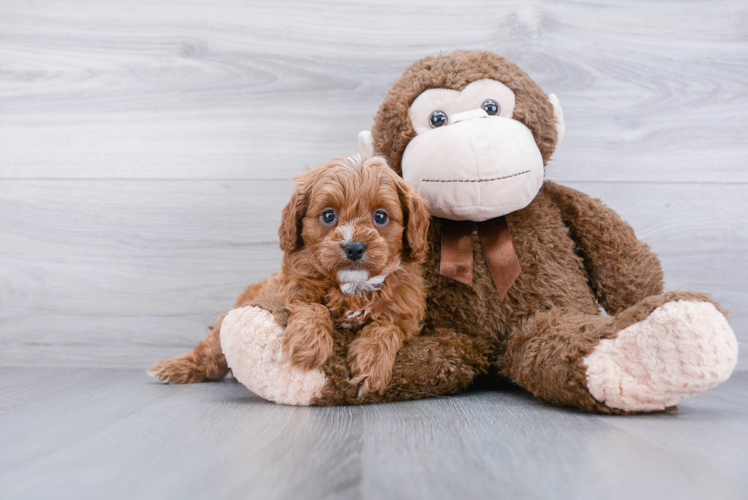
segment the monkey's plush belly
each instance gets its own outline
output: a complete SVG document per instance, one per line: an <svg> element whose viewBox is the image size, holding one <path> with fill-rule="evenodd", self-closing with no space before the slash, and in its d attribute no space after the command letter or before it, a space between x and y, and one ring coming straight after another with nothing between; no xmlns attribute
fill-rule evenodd
<svg viewBox="0 0 748 500"><path fill-rule="evenodd" d="M552 309L575 310L595 315L599 311L585 274L583 260L574 252L574 243L562 221L557 207L553 204L544 188L529 206L507 217L522 271L503 300L498 295L487 266L477 233L473 236L474 281L472 287L438 274L441 249L441 227L438 219L432 221L429 237L431 245L424 267L426 280L429 285L426 325L447 326L468 335L490 339L497 342L509 335L517 325L535 313Z"/></svg>

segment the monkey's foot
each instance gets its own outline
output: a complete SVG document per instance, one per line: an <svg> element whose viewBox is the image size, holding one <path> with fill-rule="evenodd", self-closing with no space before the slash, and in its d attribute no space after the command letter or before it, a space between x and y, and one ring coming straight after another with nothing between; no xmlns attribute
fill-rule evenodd
<svg viewBox="0 0 748 500"><path fill-rule="evenodd" d="M738 346L734 333L723 315L711 303L680 300L666 303L655 309L647 318L621 330L615 338L603 340L586 359L588 388L592 396L609 407L634 412L664 410L689 397L711 388L728 379L737 364Z"/></svg>
<svg viewBox="0 0 748 500"><path fill-rule="evenodd" d="M270 312L256 306L249 306L232 310L223 320L220 335L222 350L235 378L253 392L265 399L278 403L292 405L311 405L321 392L328 378L321 369L306 370L292 365L281 349L284 330L276 321Z"/></svg>

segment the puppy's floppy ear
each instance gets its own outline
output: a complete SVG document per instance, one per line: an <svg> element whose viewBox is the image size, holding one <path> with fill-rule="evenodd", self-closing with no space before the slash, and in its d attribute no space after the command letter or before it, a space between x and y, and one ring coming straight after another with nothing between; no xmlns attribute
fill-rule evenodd
<svg viewBox="0 0 748 500"><path fill-rule="evenodd" d="M289 202L282 211L281 223L278 233L280 241L280 248L287 253L292 252L302 246L303 242L301 237L302 225L302 221L306 213L313 183L310 172L306 171L293 177L296 182L294 191Z"/></svg>
<svg viewBox="0 0 748 500"><path fill-rule="evenodd" d="M405 230L403 236L403 262L419 261L425 258L428 248L427 235L430 221L427 202L417 193L415 189L399 176L397 176L397 187L403 212Z"/></svg>

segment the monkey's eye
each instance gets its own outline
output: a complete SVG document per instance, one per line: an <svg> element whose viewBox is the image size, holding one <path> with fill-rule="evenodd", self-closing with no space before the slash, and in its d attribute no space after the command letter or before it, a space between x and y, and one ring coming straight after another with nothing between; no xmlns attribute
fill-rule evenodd
<svg viewBox="0 0 748 500"><path fill-rule="evenodd" d="M331 209L327 209L321 214L320 218L323 224L328 225L330 225L334 223L336 219L335 211Z"/></svg>
<svg viewBox="0 0 748 500"><path fill-rule="evenodd" d="M431 113L429 121L432 128L437 128L447 124L448 118L447 114L442 111L437 110Z"/></svg>
<svg viewBox="0 0 748 500"><path fill-rule="evenodd" d="M496 115L500 113L501 109L500 105L495 101L491 99L487 99L482 105L482 109L490 116Z"/></svg>
<svg viewBox="0 0 748 500"><path fill-rule="evenodd" d="M386 212L382 210L377 210L374 215L373 218L375 224L381 226L385 225L388 221L388 216Z"/></svg>

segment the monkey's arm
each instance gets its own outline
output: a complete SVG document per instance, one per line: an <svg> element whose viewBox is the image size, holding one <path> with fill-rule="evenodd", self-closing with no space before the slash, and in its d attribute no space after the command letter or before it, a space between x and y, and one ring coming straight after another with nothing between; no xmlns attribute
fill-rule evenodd
<svg viewBox="0 0 748 500"><path fill-rule="evenodd" d="M621 219L619 215L598 200L571 188L546 181L544 187L561 211L563 221L569 229L579 254L583 257L589 280L599 303L609 314L614 314L635 304L646 297L663 293L663 274L658 256L651 251L648 245L638 240L631 226Z"/></svg>
<svg viewBox="0 0 748 500"><path fill-rule="evenodd" d="M336 338L335 353L328 364L323 367L326 375L326 382L312 404L319 405L345 405L419 399L456 393L464 390L471 385L477 376L485 373L489 364L489 349L484 340L475 338L444 328L426 328L421 334L410 339L398 352L392 370L392 376L386 388L382 393L371 391L364 397L359 397L359 388L349 381L350 370L345 358L345 345L346 339Z"/></svg>
<svg viewBox="0 0 748 500"><path fill-rule="evenodd" d="M336 405L370 403L421 398L458 392L469 386L477 375L484 373L489 365L489 349L484 340L475 338L443 328L427 329L411 339L397 353L390 382L383 394L371 392L361 399L358 394L359 388L350 382L351 372L345 356L352 338L339 330L333 331L334 345L332 358L321 368L306 370L293 366L283 352L282 345L290 315L282 301L253 301L244 307L232 310L225 318L220 335L226 359L235 377L252 391L263 398L280 403L296 405Z"/></svg>

